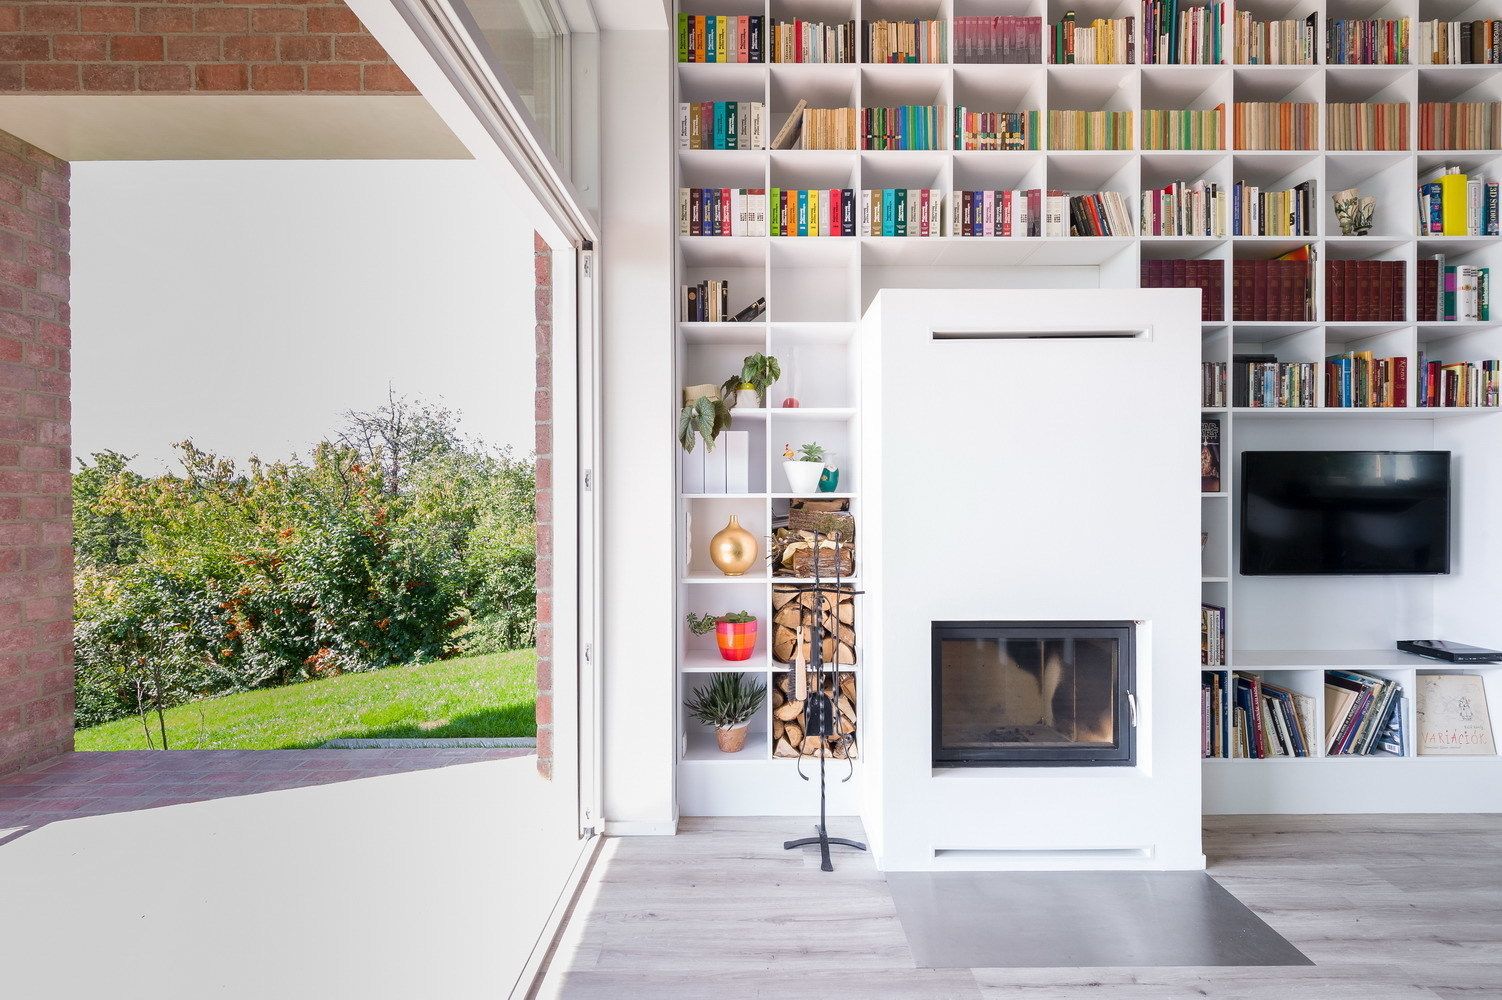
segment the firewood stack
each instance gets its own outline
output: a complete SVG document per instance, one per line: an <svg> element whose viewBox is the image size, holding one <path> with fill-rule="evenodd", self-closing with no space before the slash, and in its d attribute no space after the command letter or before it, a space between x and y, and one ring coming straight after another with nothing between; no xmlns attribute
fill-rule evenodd
<svg viewBox="0 0 1502 1000"><path fill-rule="evenodd" d="M837 592L832 588L818 594L791 586L774 584L772 595L772 646L774 659L781 663L791 663L795 654L799 629L803 631L805 655L810 654L812 643L812 625L816 608L824 634L822 657L827 667L835 661L836 653L841 667L850 667L856 663L856 637L854 621L854 595L850 588L844 586Z"/></svg>
<svg viewBox="0 0 1502 1000"><path fill-rule="evenodd" d="M794 699L787 672L778 673L772 689L772 733L774 744L773 755L782 758L795 758L799 756L818 756L821 746L827 744L828 755L834 759L846 759L846 746L839 737L805 736L804 702ZM856 678L850 674L842 672L837 700L838 716L838 731L843 737L856 731ZM832 698L836 697L833 676L826 672L823 687L824 694ZM851 743L849 757L857 756L855 744ZM816 682L810 671L808 685L811 690Z"/></svg>

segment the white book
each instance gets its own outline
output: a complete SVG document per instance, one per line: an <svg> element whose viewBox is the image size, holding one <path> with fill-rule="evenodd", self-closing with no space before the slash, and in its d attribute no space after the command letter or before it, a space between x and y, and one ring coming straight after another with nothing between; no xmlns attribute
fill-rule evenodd
<svg viewBox="0 0 1502 1000"><path fill-rule="evenodd" d="M907 236L918 236L921 232L921 195L919 189L906 189L908 226L907 224Z"/></svg>
<svg viewBox="0 0 1502 1000"><path fill-rule="evenodd" d="M767 236L767 195L765 190L759 190L755 197L754 221L755 229L754 236Z"/></svg>
<svg viewBox="0 0 1502 1000"><path fill-rule="evenodd" d="M749 474L750 460L749 431L731 431L722 432L720 447L724 449L726 465L726 478L725 493L742 494L749 492Z"/></svg>
<svg viewBox="0 0 1502 1000"><path fill-rule="evenodd" d="M995 236L998 232L996 220L995 191L985 190L983 198L983 213L982 218L983 234L987 236Z"/></svg>
<svg viewBox="0 0 1502 1000"><path fill-rule="evenodd" d="M1495 738L1489 713L1484 678L1473 674L1420 674L1417 681L1416 715L1418 740L1417 755L1496 756Z"/></svg>
<svg viewBox="0 0 1502 1000"><path fill-rule="evenodd" d="M727 492L727 450L725 446L725 438L729 432L723 432L713 449L706 449L704 464L704 485L703 492L709 494L722 494Z"/></svg>
<svg viewBox="0 0 1502 1000"><path fill-rule="evenodd" d="M860 235L868 237L872 235L872 211L875 193L867 190L861 200Z"/></svg>
<svg viewBox="0 0 1502 1000"><path fill-rule="evenodd" d="M1482 216L1484 212L1484 183L1479 177L1471 176L1467 182L1467 236L1479 236L1482 232Z"/></svg>
<svg viewBox="0 0 1502 1000"><path fill-rule="evenodd" d="M746 214L746 189L735 189L732 198L732 214L730 234L736 236L747 235L746 225L747 221Z"/></svg>
<svg viewBox="0 0 1502 1000"><path fill-rule="evenodd" d="M690 189L679 188L679 207L678 230L680 235L690 235Z"/></svg>
<svg viewBox="0 0 1502 1000"><path fill-rule="evenodd" d="M688 149L690 145L690 103L680 103L678 118L678 148L683 149Z"/></svg>
<svg viewBox="0 0 1502 1000"><path fill-rule="evenodd" d="M765 145L764 131L765 127L764 119L765 111L765 106L759 102L750 104L751 111L750 118L749 148L757 150L763 149Z"/></svg>
<svg viewBox="0 0 1502 1000"><path fill-rule="evenodd" d="M695 494L704 493L705 463L704 457L707 451L702 442L698 442L693 452L683 452L681 459L681 489L684 493Z"/></svg>
<svg viewBox="0 0 1502 1000"><path fill-rule="evenodd" d="M930 189L929 196L929 235L935 237L942 236L943 213L942 208L942 193L940 189Z"/></svg>
<svg viewBox="0 0 1502 1000"><path fill-rule="evenodd" d="M950 204L950 233L957 235L962 234L964 230L964 221L961 217L963 206L963 195L957 192L956 196Z"/></svg>

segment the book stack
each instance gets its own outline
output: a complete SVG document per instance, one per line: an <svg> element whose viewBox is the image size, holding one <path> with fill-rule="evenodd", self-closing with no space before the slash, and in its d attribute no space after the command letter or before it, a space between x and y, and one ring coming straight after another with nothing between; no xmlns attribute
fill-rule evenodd
<svg viewBox="0 0 1502 1000"><path fill-rule="evenodd" d="M712 150L765 149L765 108L760 102L710 101L680 103L678 121L678 145L680 149Z"/></svg>
<svg viewBox="0 0 1502 1000"><path fill-rule="evenodd" d="M1334 19L1327 19L1327 65L1405 65L1409 63L1410 33L1410 20L1406 18Z"/></svg>
<svg viewBox="0 0 1502 1000"><path fill-rule="evenodd" d="M1228 211L1228 198L1218 184L1201 180L1193 183L1179 182L1141 192L1141 236L1186 236L1219 238L1225 236Z"/></svg>
<svg viewBox="0 0 1502 1000"><path fill-rule="evenodd" d="M851 20L841 23L823 23L800 20L785 21L773 17L769 23L767 42L770 50L770 61L774 63L854 63L856 59L855 45L856 37L855 21Z"/></svg>
<svg viewBox="0 0 1502 1000"><path fill-rule="evenodd" d="M1201 290L1201 319L1206 322L1220 322L1224 316L1224 262L1218 259L1172 259L1168 260L1142 260L1139 266L1139 285L1143 288L1197 288Z"/></svg>
<svg viewBox="0 0 1502 1000"><path fill-rule="evenodd" d="M1277 191L1263 191L1259 188L1242 182L1235 182L1232 194L1233 234L1239 236L1312 236L1315 214L1313 180L1301 182L1293 188Z"/></svg>
<svg viewBox="0 0 1502 1000"><path fill-rule="evenodd" d="M1419 123L1420 150L1494 150L1502 140L1502 102L1424 102L1420 104Z"/></svg>
<svg viewBox="0 0 1502 1000"><path fill-rule="evenodd" d="M881 20L867 21L864 26L863 61L870 63L943 63L948 61L948 22L944 19L925 20L917 19L904 21Z"/></svg>
<svg viewBox="0 0 1502 1000"><path fill-rule="evenodd" d="M1318 147L1317 104L1308 102L1238 102L1235 106L1234 124L1235 148L1241 150L1312 150Z"/></svg>
<svg viewBox="0 0 1502 1000"><path fill-rule="evenodd" d="M857 150L857 131L861 116L856 108L805 108L799 113L795 111L794 116L800 119L796 127L800 129L799 139L802 149L835 150ZM774 143L774 148L787 148L780 143ZM790 117L788 125L792 125L794 120Z"/></svg>
<svg viewBox="0 0 1502 1000"><path fill-rule="evenodd" d="M1045 199L1043 236L1075 236L1088 237L1133 235L1133 226L1125 197L1115 191L1104 191L1079 195L1070 195L1060 191L1049 191Z"/></svg>
<svg viewBox="0 0 1502 1000"><path fill-rule="evenodd" d="M954 61L960 63L1036 64L1041 62L1042 30L1043 18L1034 16L957 16L953 18L955 38Z"/></svg>
<svg viewBox="0 0 1502 1000"><path fill-rule="evenodd" d="M940 189L902 189L884 188L864 191L861 206L860 235L865 236L927 237L942 235L943 197Z"/></svg>
<svg viewBox="0 0 1502 1000"><path fill-rule="evenodd" d="M1430 359L1421 351L1418 358L1418 373L1417 398L1419 407L1498 407L1502 402L1502 360L1493 359L1476 362L1446 362Z"/></svg>
<svg viewBox="0 0 1502 1000"><path fill-rule="evenodd" d="M1041 120L1039 111L1001 112L981 112L958 106L954 114L954 148L961 150L1037 150L1041 148Z"/></svg>
<svg viewBox="0 0 1502 1000"><path fill-rule="evenodd" d="M1417 25L1416 60L1419 64L1502 64L1502 21L1493 19L1472 21L1422 21Z"/></svg>
<svg viewBox="0 0 1502 1000"><path fill-rule="evenodd" d="M763 63L763 18L759 15L696 15L679 13L677 24L677 54L679 63Z"/></svg>
<svg viewBox="0 0 1502 1000"><path fill-rule="evenodd" d="M1401 686L1398 681L1353 671L1327 670L1324 677L1325 753L1332 756L1402 755L1406 739L1390 739L1396 730L1399 734L1406 724L1401 716Z"/></svg>
<svg viewBox="0 0 1502 1000"><path fill-rule="evenodd" d="M1142 148L1149 150L1218 150L1224 148L1225 106L1221 104L1212 109L1160 110L1143 110Z"/></svg>
<svg viewBox="0 0 1502 1000"><path fill-rule="evenodd" d="M1419 226L1421 235L1439 236L1495 236L1502 233L1499 227L1499 183L1480 176L1463 173L1461 167L1447 165L1429 172L1422 178L1418 187Z"/></svg>
<svg viewBox="0 0 1502 1000"><path fill-rule="evenodd" d="M1407 356L1376 358L1371 351L1352 351L1327 358L1325 369L1325 406L1331 408L1376 408L1407 407Z"/></svg>
<svg viewBox="0 0 1502 1000"><path fill-rule="evenodd" d="M771 235L790 237L834 237L855 235L855 192L851 189L797 189L771 188L767 217Z"/></svg>
<svg viewBox="0 0 1502 1000"><path fill-rule="evenodd" d="M1212 362L1202 362L1201 401L1202 408L1218 409L1228 406L1227 362L1210 361Z"/></svg>
<svg viewBox="0 0 1502 1000"><path fill-rule="evenodd" d="M1306 248L1276 260L1258 260L1240 259L1233 261L1233 320L1238 321L1285 322L1309 322L1314 320L1313 277L1314 260L1311 248Z"/></svg>
<svg viewBox="0 0 1502 1000"><path fill-rule="evenodd" d="M680 320L687 322L724 322L731 318L728 301L729 295L729 282L721 279L709 279L696 284L680 286Z"/></svg>
<svg viewBox="0 0 1502 1000"><path fill-rule="evenodd" d="M864 141L863 150L935 150L943 148L943 110L941 106L923 105L903 105L890 107L869 107L862 110L861 130Z"/></svg>
<svg viewBox="0 0 1502 1000"><path fill-rule="evenodd" d="M1317 754L1314 724L1314 698L1267 682L1260 675L1233 673L1229 675L1229 723L1222 735L1222 745L1229 747L1229 756L1234 758L1265 759L1280 757L1311 757Z"/></svg>
<svg viewBox="0 0 1502 1000"><path fill-rule="evenodd" d="M1235 354L1232 359L1231 374L1231 403L1233 407L1276 408L1310 408L1318 405L1316 394L1317 365L1312 362L1279 362L1272 354Z"/></svg>
<svg viewBox="0 0 1502 1000"><path fill-rule="evenodd" d="M1470 265L1450 265L1443 254L1417 261L1417 322L1489 322L1489 268Z"/></svg>
<svg viewBox="0 0 1502 1000"><path fill-rule="evenodd" d="M1057 64L1135 64L1135 18L1095 19L1088 25L1079 23L1074 11L1068 11L1061 21L1050 26L1050 62Z"/></svg>
<svg viewBox="0 0 1502 1000"><path fill-rule="evenodd" d="M730 188L679 188L679 234L689 236L766 236L766 189Z"/></svg>
<svg viewBox="0 0 1502 1000"><path fill-rule="evenodd" d="M1326 262L1325 301L1325 319L1329 322L1401 322L1405 320L1406 286L1406 262L1399 260L1332 260Z"/></svg>
<svg viewBox="0 0 1502 1000"><path fill-rule="evenodd" d="M1223 64L1224 28L1228 5L1214 1L1197 6L1179 4L1179 0L1142 0L1143 64Z"/></svg>
<svg viewBox="0 0 1502 1000"><path fill-rule="evenodd" d="M1256 21L1248 11L1237 11L1235 21L1235 62L1239 65L1312 65L1316 63L1317 41L1317 15L1312 13L1303 20Z"/></svg>
<svg viewBox="0 0 1502 1000"><path fill-rule="evenodd" d="M1221 759L1229 756L1229 749L1223 738L1224 731L1225 693L1222 673L1215 671L1203 671L1202 676L1201 701L1202 724L1201 733L1201 757L1209 759Z"/></svg>
<svg viewBox="0 0 1502 1000"><path fill-rule="evenodd" d="M1050 110L1048 114L1048 147L1053 150L1127 150L1132 148L1133 136L1133 111L1120 111Z"/></svg>
<svg viewBox="0 0 1502 1000"><path fill-rule="evenodd" d="M950 234L969 237L1034 237L1042 235L1043 206L1044 194L1041 189L1021 190L967 190L954 192L951 208Z"/></svg>
<svg viewBox="0 0 1502 1000"><path fill-rule="evenodd" d="M1217 667L1224 665L1225 659L1225 611L1224 607L1208 604L1202 604L1201 623L1201 658L1202 666Z"/></svg>
<svg viewBox="0 0 1502 1000"><path fill-rule="evenodd" d="M1404 151L1410 148L1408 129L1410 108L1406 102L1392 103L1361 103L1336 102L1327 104L1326 149L1343 151Z"/></svg>

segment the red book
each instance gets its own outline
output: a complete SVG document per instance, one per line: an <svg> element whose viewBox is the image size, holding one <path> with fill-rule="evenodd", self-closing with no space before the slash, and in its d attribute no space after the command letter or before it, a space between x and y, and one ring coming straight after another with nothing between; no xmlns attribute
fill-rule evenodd
<svg viewBox="0 0 1502 1000"><path fill-rule="evenodd" d="M1395 263L1394 276L1393 311L1391 317L1394 321L1405 322L1406 300L1406 264L1400 261Z"/></svg>
<svg viewBox="0 0 1502 1000"><path fill-rule="evenodd" d="M731 188L720 188L720 214L717 226L717 235L739 235L739 230L734 225Z"/></svg>
<svg viewBox="0 0 1502 1000"><path fill-rule="evenodd" d="M1335 305L1336 299L1336 291L1339 286L1340 262L1334 260L1327 262L1326 269L1325 297L1324 295L1326 321L1339 321L1339 312Z"/></svg>
<svg viewBox="0 0 1502 1000"><path fill-rule="evenodd" d="M1357 287L1357 276L1356 271L1351 262L1347 261L1343 270L1344 280L1342 291L1342 302L1341 315L1343 320L1350 321L1355 320L1358 308Z"/></svg>
<svg viewBox="0 0 1502 1000"><path fill-rule="evenodd" d="M1177 259L1170 262L1170 273L1168 287L1180 288L1188 287L1188 261L1183 259Z"/></svg>

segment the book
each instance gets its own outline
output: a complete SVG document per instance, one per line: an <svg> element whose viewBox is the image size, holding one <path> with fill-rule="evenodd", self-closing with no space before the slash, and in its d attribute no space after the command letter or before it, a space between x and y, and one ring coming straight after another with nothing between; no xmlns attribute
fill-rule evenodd
<svg viewBox="0 0 1502 1000"><path fill-rule="evenodd" d="M1326 149L1340 151L1405 151L1411 148L1409 138L1410 106L1405 102L1328 102L1326 106Z"/></svg>
<svg viewBox="0 0 1502 1000"><path fill-rule="evenodd" d="M1255 20L1249 11L1238 10L1235 18L1234 62L1239 65L1312 65L1316 63L1317 43L1317 14L1312 13L1302 20L1289 19L1265 21Z"/></svg>
<svg viewBox="0 0 1502 1000"><path fill-rule="evenodd" d="M1418 676L1416 700L1417 754L1424 756L1496 756L1496 745L1488 707L1484 678L1476 674L1436 674L1422 673Z"/></svg>
<svg viewBox="0 0 1502 1000"><path fill-rule="evenodd" d="M1333 408L1407 407L1407 371L1408 357L1375 358L1370 351L1353 351L1326 359L1325 406Z"/></svg>
<svg viewBox="0 0 1502 1000"><path fill-rule="evenodd" d="M677 58L680 63L740 63L761 62L764 52L763 40L764 24L762 15L700 15L680 13L677 19Z"/></svg>
<svg viewBox="0 0 1502 1000"><path fill-rule="evenodd" d="M1314 248L1306 245L1272 260L1237 259L1233 261L1233 291L1232 298L1233 320L1241 321L1310 322L1314 320Z"/></svg>
<svg viewBox="0 0 1502 1000"><path fill-rule="evenodd" d="M1037 150L1041 148L1041 117L1039 111L1014 111L982 112L961 106L954 109L953 148L960 150Z"/></svg>
<svg viewBox="0 0 1502 1000"><path fill-rule="evenodd" d="M1131 16L1110 19L1096 18L1087 25L1080 22L1073 10L1066 12L1060 21L1050 25L1050 62L1058 64L1132 64L1136 62L1135 51L1136 37L1135 18Z"/></svg>
<svg viewBox="0 0 1502 1000"><path fill-rule="evenodd" d="M1201 620L1201 644L1202 666L1217 667L1224 664L1225 650L1225 609L1220 606L1202 603Z"/></svg>
<svg viewBox="0 0 1502 1000"><path fill-rule="evenodd" d="M863 22L862 61L869 63L942 63L948 61L948 21L944 19L923 19L899 21L877 19Z"/></svg>
<svg viewBox="0 0 1502 1000"><path fill-rule="evenodd" d="M1048 148L1052 150L1126 150L1132 148L1134 112L1125 111L1049 110L1047 123Z"/></svg>
<svg viewBox="0 0 1502 1000"><path fill-rule="evenodd" d="M1254 185L1239 181L1233 185L1232 195L1233 236L1303 236L1312 235L1317 209L1314 199L1314 181L1305 180L1291 188L1274 191L1265 191Z"/></svg>
<svg viewBox="0 0 1502 1000"><path fill-rule="evenodd" d="M1413 49L1417 64L1502 64L1502 21L1495 19L1464 21L1439 20L1419 21L1416 27ZM1470 35L1470 45L1463 44L1466 33Z"/></svg>
<svg viewBox="0 0 1502 1000"><path fill-rule="evenodd" d="M1227 221L1230 214L1230 198L1220 184L1202 180L1193 182L1176 182L1160 187L1142 191L1139 216L1141 235L1223 237L1227 231Z"/></svg>
<svg viewBox="0 0 1502 1000"><path fill-rule="evenodd" d="M1502 102L1421 102L1418 115L1419 150L1485 150L1497 148L1502 139Z"/></svg>
<svg viewBox="0 0 1502 1000"><path fill-rule="evenodd" d="M795 237L851 237L857 235L855 228L855 193L853 189L797 189L773 188L770 192L771 209L768 213L767 234L774 236Z"/></svg>
<svg viewBox="0 0 1502 1000"><path fill-rule="evenodd" d="M679 320L687 322L722 322L735 321L739 318L731 312L729 306L729 282L722 279L707 279L694 284L680 286L680 297Z"/></svg>
<svg viewBox="0 0 1502 1000"><path fill-rule="evenodd" d="M888 107L865 107L860 112L861 150L935 150L943 148L944 129L939 125L945 116L942 106L903 105ZM824 148L846 148L842 147L819 147Z"/></svg>
<svg viewBox="0 0 1502 1000"><path fill-rule="evenodd" d="M1219 104L1210 109L1164 110L1143 110L1142 115L1142 149L1147 150L1217 150L1225 148L1225 105Z"/></svg>
<svg viewBox="0 0 1502 1000"><path fill-rule="evenodd" d="M1221 460L1221 424L1219 418L1207 417L1201 420L1201 493L1222 493Z"/></svg>
<svg viewBox="0 0 1502 1000"><path fill-rule="evenodd" d="M775 150L793 149L800 138L804 115L807 105L805 100L799 99L786 121L779 130L774 140L771 148Z"/></svg>
<svg viewBox="0 0 1502 1000"><path fill-rule="evenodd" d="M1043 18L1034 16L955 16L953 20L954 40L953 58L956 63L1036 64L1042 62L1042 36Z"/></svg>
<svg viewBox="0 0 1502 1000"><path fill-rule="evenodd" d="M678 145L680 149L706 149L713 150L762 148L765 114L765 106L756 102L714 101L680 103L678 118Z"/></svg>
<svg viewBox="0 0 1502 1000"><path fill-rule="evenodd" d="M762 189L737 188L679 188L678 233L682 236L768 236L766 228L766 191Z"/></svg>
<svg viewBox="0 0 1502 1000"><path fill-rule="evenodd" d="M1407 281L1406 262L1399 260L1369 260L1329 260L1325 266L1325 320L1331 322L1404 322L1406 313Z"/></svg>
<svg viewBox="0 0 1502 1000"><path fill-rule="evenodd" d="M1225 408L1228 404L1227 377L1228 366L1226 362L1211 361L1213 362L1202 362L1201 401L1202 408Z"/></svg>
<svg viewBox="0 0 1502 1000"><path fill-rule="evenodd" d="M1234 148L1238 150L1317 150L1319 141L1317 111L1319 105L1312 102L1237 102L1234 107Z"/></svg>
<svg viewBox="0 0 1502 1000"><path fill-rule="evenodd" d="M855 63L857 58L856 49L857 31L855 21L827 23L797 19L784 21L774 17L768 21L767 41L770 63L816 64L821 63Z"/></svg>
<svg viewBox="0 0 1502 1000"><path fill-rule="evenodd" d="M1141 61L1145 64L1220 64L1224 62L1225 26L1230 4L1214 1L1200 5L1181 4L1179 0L1142 0L1141 11L1143 52Z"/></svg>
<svg viewBox="0 0 1502 1000"><path fill-rule="evenodd" d="M1409 53L1412 33L1410 19L1402 18L1327 18L1326 45L1326 63L1330 65L1405 65L1410 62Z"/></svg>
<svg viewBox="0 0 1502 1000"><path fill-rule="evenodd" d="M861 208L860 236L888 236L927 237L943 235L944 213L942 192L938 189L889 189L864 190Z"/></svg>
<svg viewBox="0 0 1502 1000"><path fill-rule="evenodd" d="M1502 404L1502 359L1495 359L1446 363L1429 357L1421 350L1418 357L1418 371L1416 391L1417 405L1421 407L1496 407Z"/></svg>
<svg viewBox="0 0 1502 1000"><path fill-rule="evenodd" d="M1224 318L1224 262L1218 259L1169 259L1165 260L1142 260L1139 266L1139 286L1143 288L1197 288L1201 290L1201 319L1206 322L1218 322Z"/></svg>

